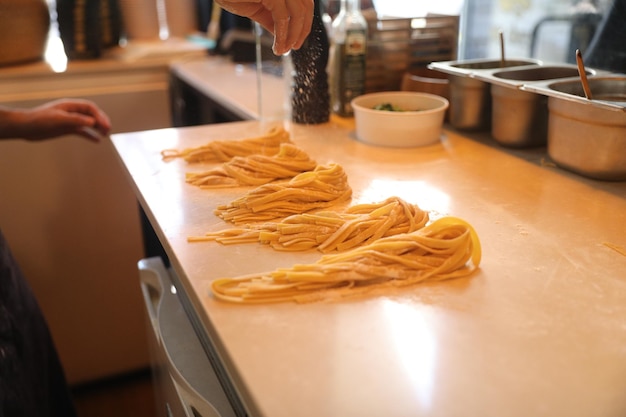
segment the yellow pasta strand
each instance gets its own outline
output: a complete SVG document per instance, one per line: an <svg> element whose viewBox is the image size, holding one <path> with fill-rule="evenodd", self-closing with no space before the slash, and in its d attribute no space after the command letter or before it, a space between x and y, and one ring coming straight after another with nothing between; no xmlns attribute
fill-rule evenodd
<svg viewBox="0 0 626 417"><path fill-rule="evenodd" d="M286 182L265 184L247 193L243 196L226 205L217 206L215 214L225 220L238 225L248 223L276 220L290 215L328 207L349 200L352 194L345 172L341 166L336 164L331 164L327 166L317 166L313 171L309 171L299 174Z"/></svg>
<svg viewBox="0 0 626 417"><path fill-rule="evenodd" d="M340 213L325 211L292 215L285 218L278 222L270 222L237 228L233 228L189 238L189 242L214 241L224 244L232 244L260 242L281 251L298 251L316 248L322 252L342 251L371 242L382 237L403 233L409 233L423 227L428 221L428 213L422 210L417 205L412 205L397 197L392 197L380 203L355 205Z"/></svg>
<svg viewBox="0 0 626 417"><path fill-rule="evenodd" d="M161 151L162 159L167 160L182 158L189 163L204 162L226 162L236 156L246 156L254 154L273 155L278 152L281 144L290 142L290 137L288 132L282 127L274 127L267 133L260 136L237 140L215 140L201 146L180 150L172 149L168 149Z"/></svg>
<svg viewBox="0 0 626 417"><path fill-rule="evenodd" d="M306 153L291 143L281 143L278 154L270 156L257 154L244 157L236 156L219 167L206 171L186 174L186 182L204 189L249 185L263 185L278 179L291 178L303 172L314 170L316 166L316 162L310 159Z"/></svg>
<svg viewBox="0 0 626 417"><path fill-rule="evenodd" d="M299 264L289 268L281 268L269 273L259 274L236 278L224 278L213 281L211 287L216 298L230 302L241 303L304 302L329 300L362 294L378 288L407 286L429 281L438 281L469 276L478 268L481 260L481 245L477 234L470 224L456 217L444 217L414 232L382 238L363 246L341 253L325 255L314 264Z"/></svg>

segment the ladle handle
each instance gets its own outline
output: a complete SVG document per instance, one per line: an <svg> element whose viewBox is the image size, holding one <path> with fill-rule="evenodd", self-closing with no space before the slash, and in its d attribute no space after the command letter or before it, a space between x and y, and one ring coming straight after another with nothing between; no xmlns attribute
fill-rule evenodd
<svg viewBox="0 0 626 417"><path fill-rule="evenodd" d="M578 70L582 85L585 96L587 99L591 100L592 96L588 81L586 72L581 52L577 48L576 53L576 59Z"/></svg>
<svg viewBox="0 0 626 417"><path fill-rule="evenodd" d="M500 54L500 65L501 67L505 67L506 58L505 53L505 48L504 35L502 30L500 30L499 33Z"/></svg>

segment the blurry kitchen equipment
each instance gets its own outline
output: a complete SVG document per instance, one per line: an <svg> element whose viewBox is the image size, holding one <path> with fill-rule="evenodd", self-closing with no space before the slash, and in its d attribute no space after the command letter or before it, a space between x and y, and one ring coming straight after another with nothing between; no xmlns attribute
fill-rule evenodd
<svg viewBox="0 0 626 417"><path fill-rule="evenodd" d="M489 93L489 85L481 81L472 78L453 75L449 75L450 87L450 122L453 127L466 130L484 130L489 128L491 117L491 97Z"/></svg>
<svg viewBox="0 0 626 417"><path fill-rule="evenodd" d="M494 83L491 87L491 133L493 138L502 145L514 147L541 146L546 144L548 116L547 105L547 99L539 95L519 90L517 86L501 85ZM506 63L504 36L501 30L499 34L501 56L499 65L504 68ZM506 74L516 74L515 69L499 73L495 72L494 76L502 78L508 78ZM528 71L535 71L535 67Z"/></svg>
<svg viewBox="0 0 626 417"><path fill-rule="evenodd" d="M167 31L168 37L184 38L198 30L196 19L196 4L194 0L165 0L164 3L165 17L165 21L167 25Z"/></svg>
<svg viewBox="0 0 626 417"><path fill-rule="evenodd" d="M576 60L579 74L584 92L587 99L592 100L592 94L589 85L585 68L583 60L582 55L578 48L576 51Z"/></svg>
<svg viewBox="0 0 626 417"><path fill-rule="evenodd" d="M401 90L408 91L422 92L439 95L446 98L449 98L449 83L448 76L444 73L423 67L410 70L404 73L401 85Z"/></svg>
<svg viewBox="0 0 626 417"><path fill-rule="evenodd" d="M84 1L72 0L56 0L59 31L67 58L72 59L90 59L99 58L104 50L108 48L118 46L122 32L122 17L117 0Z"/></svg>
<svg viewBox="0 0 626 417"><path fill-rule="evenodd" d="M448 74L450 85L450 122L453 127L464 130L484 130L489 128L491 123L491 97L489 83L475 78L476 73L502 68L502 63L500 59L472 59L474 60L451 61L433 62L428 67ZM504 63L504 68L539 65L539 61L530 59L507 59Z"/></svg>
<svg viewBox="0 0 626 417"><path fill-rule="evenodd" d="M248 63L255 62L256 58L256 42L253 24L251 19L232 14L224 10L220 10L219 15L219 34L216 41L216 47L215 51L217 54L228 55L234 63Z"/></svg>
<svg viewBox="0 0 626 417"><path fill-rule="evenodd" d="M198 24L196 20L197 6L194 0L118 0L121 9L127 40L163 40L174 37L182 38L198 30Z"/></svg>
<svg viewBox="0 0 626 417"><path fill-rule="evenodd" d="M603 180L626 180L626 77L594 77L589 79L590 88L594 91L594 100L586 100L580 81L576 80L556 82L549 85L549 89L559 94L549 96L548 155L559 166L588 177ZM597 100L606 100L610 105L595 104ZM582 100L574 100L567 96L582 97Z"/></svg>
<svg viewBox="0 0 626 417"><path fill-rule="evenodd" d="M1 0L0 5L0 40L2 44L2 51L0 55L0 66L18 64L42 59L45 51L50 23L50 13L44 0Z"/></svg>
<svg viewBox="0 0 626 417"><path fill-rule="evenodd" d="M405 72L402 79L401 90L404 91L409 91L420 92L438 95L449 100L450 96L450 88L447 74L422 67ZM446 118L449 116L449 108L446 112Z"/></svg>
<svg viewBox="0 0 626 417"><path fill-rule="evenodd" d="M355 120L357 139L365 143L381 146L402 148L423 146L438 143L441 137L445 112L449 105L448 101L444 98L439 96L425 93L395 91L397 92L381 92L365 94L356 98L352 102ZM398 111L380 110L374 108L381 105L390 106Z"/></svg>
<svg viewBox="0 0 626 417"><path fill-rule="evenodd" d="M459 16L431 14L422 17L402 18L391 18L379 17L374 14L364 13L368 24L368 38L366 58L366 92L391 91L400 89L403 75L406 71L410 71L416 68L425 67L434 61L443 61L457 59L459 36Z"/></svg>
<svg viewBox="0 0 626 417"><path fill-rule="evenodd" d="M491 135L499 144L510 147L524 147L541 146L546 144L548 119L547 98L537 94L521 91L516 88L493 84L491 88L492 100L492 122Z"/></svg>
<svg viewBox="0 0 626 417"><path fill-rule="evenodd" d="M121 10L126 37L130 40L156 40L160 39L160 24L156 0L118 0Z"/></svg>
<svg viewBox="0 0 626 417"><path fill-rule="evenodd" d="M547 97L534 93L523 91L519 87L525 82L530 82L571 77L575 77L578 72L577 67L557 65L559 66L542 66L496 71L491 74L492 115L491 128L492 137L501 145L513 147L522 147L541 146L546 144L547 137L548 117Z"/></svg>

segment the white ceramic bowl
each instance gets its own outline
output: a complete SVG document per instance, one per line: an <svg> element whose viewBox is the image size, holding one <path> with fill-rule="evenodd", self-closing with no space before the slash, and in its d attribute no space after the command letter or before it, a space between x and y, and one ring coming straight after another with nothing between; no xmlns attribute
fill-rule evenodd
<svg viewBox="0 0 626 417"><path fill-rule="evenodd" d="M441 96L425 93L416 92L396 91L364 94L352 100L352 105L355 119L357 139L365 143L389 147L415 147L428 145L436 143L440 140L445 113L449 105L448 100ZM376 105L388 103L404 111L386 111L374 109Z"/></svg>

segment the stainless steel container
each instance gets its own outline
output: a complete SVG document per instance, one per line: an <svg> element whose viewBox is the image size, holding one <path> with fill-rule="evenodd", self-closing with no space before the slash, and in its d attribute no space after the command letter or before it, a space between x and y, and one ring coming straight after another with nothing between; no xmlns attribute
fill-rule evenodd
<svg viewBox="0 0 626 417"><path fill-rule="evenodd" d="M552 160L559 166L588 177L603 180L626 180L626 77L603 77L589 79L593 100L580 99L576 100L570 99L566 96L585 97L579 81L558 82L550 85L550 89L556 92L566 94L561 96L557 95L549 97L548 153Z"/></svg>
<svg viewBox="0 0 626 417"><path fill-rule="evenodd" d="M520 148L538 146L544 146L547 141L548 113L548 102L547 97L523 91L513 87L491 84L492 106L491 135L499 144L509 147Z"/></svg>
<svg viewBox="0 0 626 417"><path fill-rule="evenodd" d="M453 127L464 130L485 130L489 128L491 117L491 97L489 91L489 84L472 78L454 75L449 75L450 90L449 95L450 99L449 118L450 123Z"/></svg>
<svg viewBox="0 0 626 417"><path fill-rule="evenodd" d="M578 70L575 66L567 65L548 65L529 68L512 69L493 72L493 77L497 79L528 82L536 81L549 80L574 77L578 76ZM595 71L587 69L586 72L588 76L595 74Z"/></svg>
<svg viewBox="0 0 626 417"><path fill-rule="evenodd" d="M453 127L463 130L488 130L491 123L491 97L489 83L474 77L479 72L490 72L495 69L517 67L531 65L538 65L539 61L516 59L502 61L491 59L478 59L474 60L439 62L430 64L430 68L449 74L450 96L449 121Z"/></svg>
<svg viewBox="0 0 626 417"><path fill-rule="evenodd" d="M459 61L453 62L449 62L449 66L454 69L473 71L491 70L493 69L506 68L519 67L531 65L539 65L540 61L533 59L505 59L503 63L500 59L475 59L471 60Z"/></svg>
<svg viewBox="0 0 626 417"><path fill-rule="evenodd" d="M500 144L504 146L520 148L546 145L547 139L548 115L548 100L545 96L520 90L521 82L530 82L577 76L578 72L577 68L572 66L537 66L539 67L504 70L491 73L493 82L491 86L492 106L491 132L494 139ZM593 73L589 71L589 76Z"/></svg>

